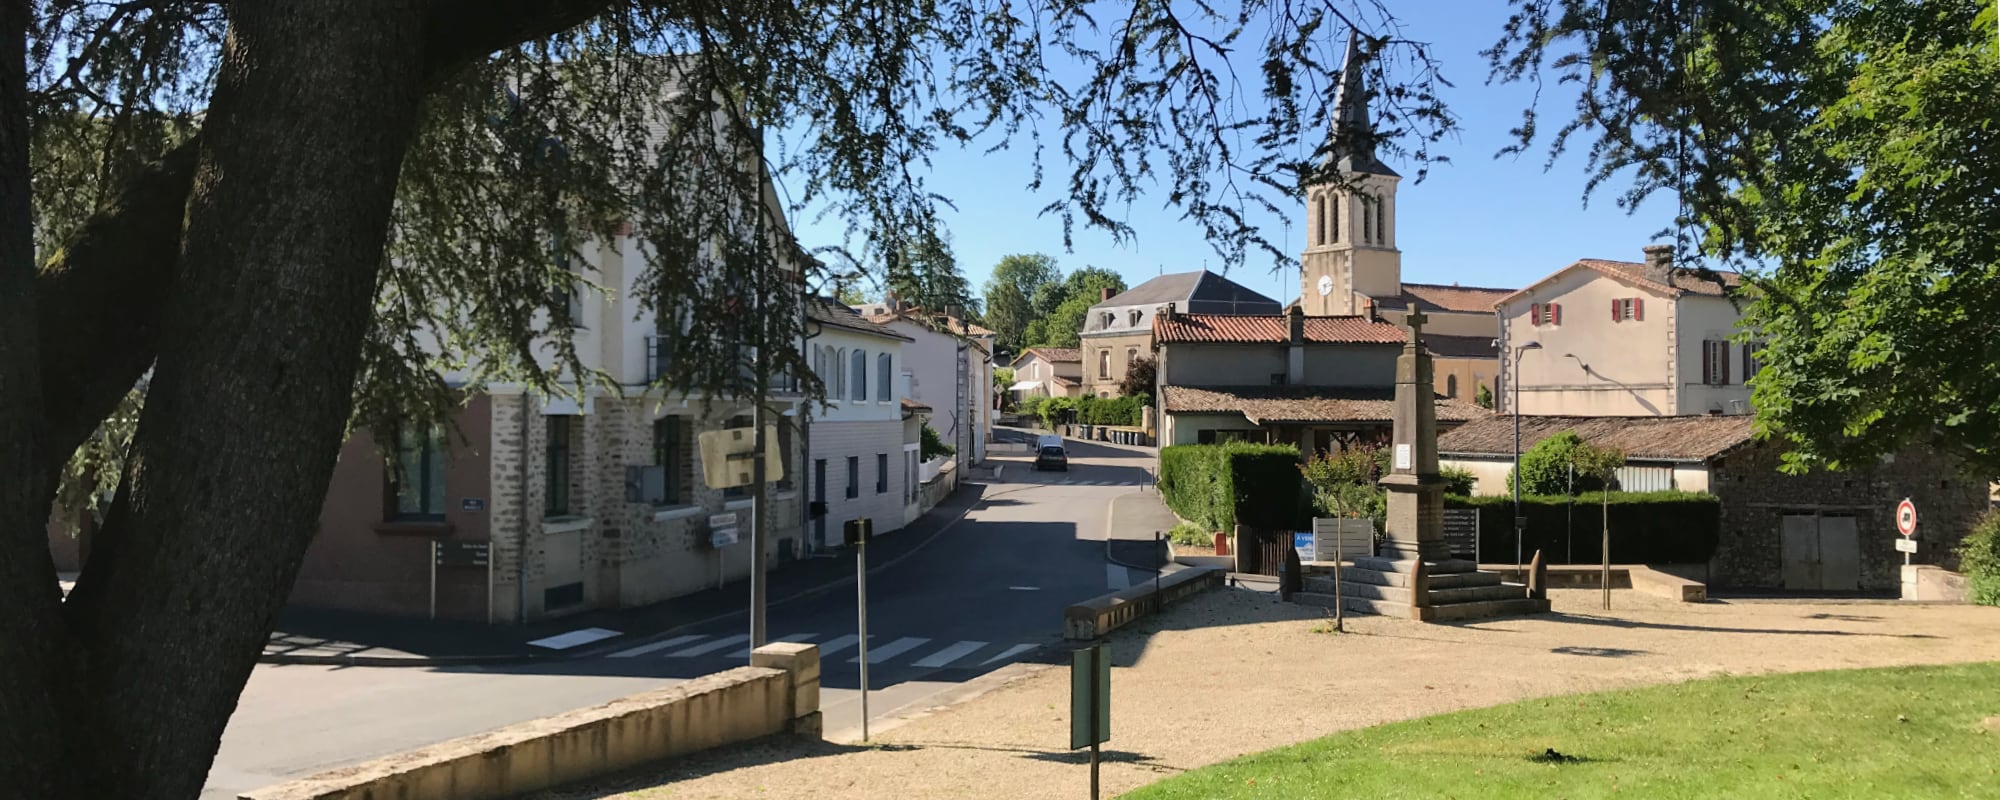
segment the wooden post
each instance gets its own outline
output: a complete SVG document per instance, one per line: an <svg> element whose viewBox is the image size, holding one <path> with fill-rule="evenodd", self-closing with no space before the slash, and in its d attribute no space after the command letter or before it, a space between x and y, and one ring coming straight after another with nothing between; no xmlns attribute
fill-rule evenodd
<svg viewBox="0 0 2000 800"><path fill-rule="evenodd" d="M1547 600L1547 573L1542 551L1538 549L1533 556L1526 579L1528 595L1531 599L1540 600Z"/></svg>

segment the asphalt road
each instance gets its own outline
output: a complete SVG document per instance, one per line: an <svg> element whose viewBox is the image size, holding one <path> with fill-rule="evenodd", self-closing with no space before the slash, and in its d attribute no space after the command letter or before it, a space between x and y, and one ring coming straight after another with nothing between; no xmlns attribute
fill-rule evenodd
<svg viewBox="0 0 2000 800"><path fill-rule="evenodd" d="M1028 454L997 454L988 463L1005 465L972 511L929 543L891 563L868 565L870 718L878 728L1012 662L1055 658L1064 606L1151 577L1104 561L1110 498L1150 483L1151 451L1071 442L1072 468L1067 472L1032 472ZM686 680L747 663L745 622L741 616L708 626L621 643L610 653L531 665L426 669L259 665L245 689L210 774L203 800L232 798L241 791ZM861 724L856 599L850 588L774 605L766 614L771 639L819 643L823 660L822 706L828 738L855 739Z"/></svg>

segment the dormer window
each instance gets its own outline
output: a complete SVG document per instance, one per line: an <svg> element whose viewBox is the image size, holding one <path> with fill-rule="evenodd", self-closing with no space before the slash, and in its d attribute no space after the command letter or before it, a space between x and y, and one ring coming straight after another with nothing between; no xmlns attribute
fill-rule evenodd
<svg viewBox="0 0 2000 800"><path fill-rule="evenodd" d="M1115 315L1109 312L1105 312L1101 314L1101 322L1103 328L1108 329L1113 325L1115 319Z"/></svg>
<svg viewBox="0 0 2000 800"><path fill-rule="evenodd" d="M1133 310L1128 313L1129 321L1129 325L1136 327L1140 324L1143 313L1138 310Z"/></svg>

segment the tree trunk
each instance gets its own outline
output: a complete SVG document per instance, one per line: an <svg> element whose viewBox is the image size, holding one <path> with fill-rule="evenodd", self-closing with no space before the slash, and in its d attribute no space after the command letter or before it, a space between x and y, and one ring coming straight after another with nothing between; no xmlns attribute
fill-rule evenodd
<svg viewBox="0 0 2000 800"><path fill-rule="evenodd" d="M8 596L9 608L31 607L33 619L0 618L6 642L39 642L32 652L0 655L0 779L12 793L41 798L193 798L200 792L226 723L292 583L315 525L348 417L361 338L369 321L397 176L425 86L423 4L392 0L289 0L283 3L233 2L231 34L207 117L186 218L178 282L161 318L158 361L124 484L74 594L58 611L53 584L31 587L8 557L3 592L45 594L47 601ZM16 425L15 397L41 394L10 341L22 326L32 356L34 315L0 314L8 343L0 343L1 468L35 462L37 439ZM19 503L38 501L46 519L49 486L4 489L7 535L21 540ZM32 304L19 296L11 206L5 264L0 273L8 313ZM19 37L10 33L8 62L19 65Z"/></svg>

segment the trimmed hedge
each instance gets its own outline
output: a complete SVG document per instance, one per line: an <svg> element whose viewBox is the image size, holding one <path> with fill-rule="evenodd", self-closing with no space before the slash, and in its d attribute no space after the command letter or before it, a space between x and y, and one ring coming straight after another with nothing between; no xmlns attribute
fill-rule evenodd
<svg viewBox="0 0 2000 800"><path fill-rule="evenodd" d="M1716 496L1690 492L1611 492L1608 509L1613 563L1706 563L1717 547L1720 505ZM1560 496L1523 496L1522 512L1527 521L1521 556L1526 561L1540 548L1547 563L1599 564L1602 529L1601 492L1578 495L1572 516L1568 498ZM1513 531L1513 500L1505 496L1446 496L1446 508L1477 508L1480 512L1481 536L1480 561L1488 563L1512 563L1516 555Z"/></svg>
<svg viewBox="0 0 2000 800"><path fill-rule="evenodd" d="M1960 544L1957 551L1960 558L1960 569L1968 580L1971 603L2000 607L2000 511L1989 511L1976 524L1973 530Z"/></svg>
<svg viewBox="0 0 2000 800"><path fill-rule="evenodd" d="M1300 452L1293 446L1231 442L1222 444L1169 446L1160 450L1159 487L1163 499L1182 518L1201 525L1210 531L1230 532L1238 522L1255 527L1292 528L1307 516L1306 498L1298 466Z"/></svg>

